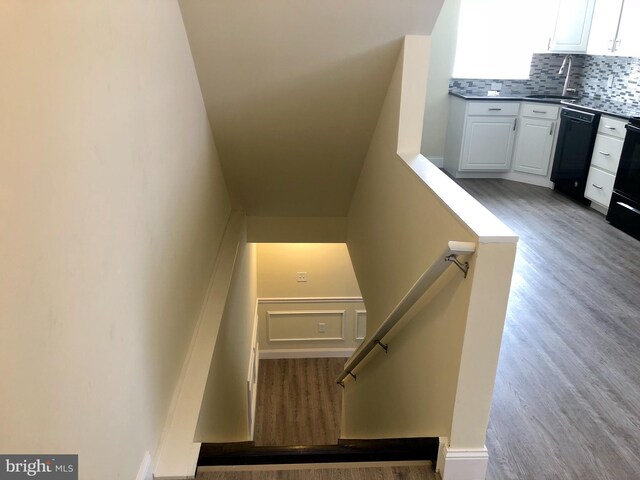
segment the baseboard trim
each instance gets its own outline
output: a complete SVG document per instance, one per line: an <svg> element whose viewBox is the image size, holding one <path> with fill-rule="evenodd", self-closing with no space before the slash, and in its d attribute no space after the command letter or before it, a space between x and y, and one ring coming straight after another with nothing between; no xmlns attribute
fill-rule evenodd
<svg viewBox="0 0 640 480"><path fill-rule="evenodd" d="M593 201L592 202L590 206L592 209L606 216L608 212L608 208Z"/></svg>
<svg viewBox="0 0 640 480"><path fill-rule="evenodd" d="M329 303L363 303L363 297L283 297L281 298L258 298L258 304L303 304L310 303L314 304Z"/></svg>
<svg viewBox="0 0 640 480"><path fill-rule="evenodd" d="M153 480L152 469L152 461L150 453L147 451L145 451L138 473L135 480Z"/></svg>
<svg viewBox="0 0 640 480"><path fill-rule="evenodd" d="M489 457L486 447L479 449L460 449L450 448L447 444L447 439L441 438L440 443L436 467L436 471L440 473L442 480L485 480Z"/></svg>
<svg viewBox="0 0 640 480"><path fill-rule="evenodd" d="M259 350L259 359L276 359L299 358L348 358L353 354L356 349L354 348L310 348L306 349L281 349Z"/></svg>

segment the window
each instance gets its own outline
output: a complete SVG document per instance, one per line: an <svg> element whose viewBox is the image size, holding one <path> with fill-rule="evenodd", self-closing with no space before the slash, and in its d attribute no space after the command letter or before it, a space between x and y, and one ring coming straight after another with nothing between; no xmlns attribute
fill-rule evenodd
<svg viewBox="0 0 640 480"><path fill-rule="evenodd" d="M453 74L454 78L527 79L529 75L532 52L546 49L547 40L552 28L557 8L556 0L461 0L456 53Z"/></svg>

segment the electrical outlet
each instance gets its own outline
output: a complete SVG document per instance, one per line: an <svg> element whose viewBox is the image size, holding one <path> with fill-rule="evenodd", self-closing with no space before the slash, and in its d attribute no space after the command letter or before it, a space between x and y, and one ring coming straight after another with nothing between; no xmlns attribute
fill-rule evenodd
<svg viewBox="0 0 640 480"><path fill-rule="evenodd" d="M607 88L611 88L613 87L614 79L615 78L613 74L608 75Z"/></svg>
<svg viewBox="0 0 640 480"><path fill-rule="evenodd" d="M297 282L307 282L307 272L297 272L297 276L296 278Z"/></svg>
<svg viewBox="0 0 640 480"><path fill-rule="evenodd" d="M326 331L326 323L321 322L319 323L318 324L318 332L321 333L325 333Z"/></svg>
<svg viewBox="0 0 640 480"><path fill-rule="evenodd" d="M500 82L493 82L492 81L490 90L497 91L501 91L502 85L502 83Z"/></svg>

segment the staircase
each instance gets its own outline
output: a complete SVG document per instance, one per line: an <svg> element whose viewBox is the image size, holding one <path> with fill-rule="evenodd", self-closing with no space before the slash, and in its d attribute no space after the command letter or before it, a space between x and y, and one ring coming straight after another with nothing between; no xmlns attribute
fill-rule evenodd
<svg viewBox="0 0 640 480"><path fill-rule="evenodd" d="M336 445L304 445L273 447L257 446L252 442L228 443L224 444L202 443L197 467L214 466L281 465L326 464L366 462L401 462L414 461L435 463L438 450L438 438L402 438L400 439L369 439L365 440L347 439L340 439Z"/></svg>
<svg viewBox="0 0 640 480"><path fill-rule="evenodd" d="M321 469L351 470L355 467L378 466L382 463L396 465L418 464L429 470L433 470L439 446L439 438L355 439L339 439L340 409L342 390L334 381L345 360L337 358L307 358L295 359L261 360L257 396L256 420L254 441L219 443L202 443L197 464L199 474L216 472L217 478L226 470L240 471L247 470L271 471ZM284 445L287 443L301 443L296 445Z"/></svg>

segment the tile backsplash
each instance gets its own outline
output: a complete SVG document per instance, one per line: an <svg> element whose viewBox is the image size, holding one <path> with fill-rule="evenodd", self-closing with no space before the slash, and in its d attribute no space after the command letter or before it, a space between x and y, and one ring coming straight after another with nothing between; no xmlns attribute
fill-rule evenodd
<svg viewBox="0 0 640 480"><path fill-rule="evenodd" d="M595 103L624 105L628 108L640 108L640 58L626 57L579 55L572 55L573 63L569 87L577 89L577 96L588 99ZM449 88L466 94L485 95L490 88L492 82L501 82L503 95L540 93L553 94L562 94L565 76L557 74L564 60L565 54L542 53L533 55L530 72L530 78L525 80L483 79L450 79ZM610 74L615 76L611 88L607 86Z"/></svg>
<svg viewBox="0 0 640 480"><path fill-rule="evenodd" d="M640 58L630 57L592 56L584 55L583 73L577 87L579 95L593 101L605 104L624 104L627 108L640 109ZM609 75L613 75L613 86L608 87Z"/></svg>

